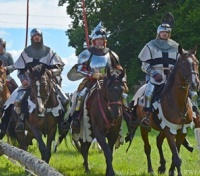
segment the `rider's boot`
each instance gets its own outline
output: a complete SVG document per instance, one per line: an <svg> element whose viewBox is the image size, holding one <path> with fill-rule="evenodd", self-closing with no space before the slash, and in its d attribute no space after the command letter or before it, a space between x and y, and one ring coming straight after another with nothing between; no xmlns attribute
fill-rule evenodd
<svg viewBox="0 0 200 176"><path fill-rule="evenodd" d="M24 113L22 113L18 115L18 121L16 125L15 130L17 132L23 132L24 130L24 121L23 123L24 119Z"/></svg>
<svg viewBox="0 0 200 176"><path fill-rule="evenodd" d="M144 118L141 120L140 126L144 128L149 132L151 131L150 118L152 115L152 113L149 109L145 108L143 110L145 114Z"/></svg>

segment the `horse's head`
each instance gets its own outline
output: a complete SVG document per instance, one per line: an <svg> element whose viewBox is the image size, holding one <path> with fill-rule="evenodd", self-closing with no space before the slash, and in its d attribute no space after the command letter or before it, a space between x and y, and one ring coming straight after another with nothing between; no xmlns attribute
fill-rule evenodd
<svg viewBox="0 0 200 176"><path fill-rule="evenodd" d="M6 70L3 66L3 64L1 60L0 61L0 92L3 92L3 88L6 84Z"/></svg>
<svg viewBox="0 0 200 176"><path fill-rule="evenodd" d="M195 55L197 51L197 47L194 48L194 49L186 51L182 49L180 45L179 44L178 50L180 55L178 61L178 63L180 66L184 80L186 85L189 85L191 90L195 91L199 90L199 67L199 63Z"/></svg>
<svg viewBox="0 0 200 176"><path fill-rule="evenodd" d="M51 76L49 72L45 67L45 66L41 64L42 65L38 65L33 68L31 67L29 67L29 74L31 91L31 95L32 101L36 104L37 110L39 114L43 113L45 109L45 106L49 98L50 94L50 82Z"/></svg>
<svg viewBox="0 0 200 176"><path fill-rule="evenodd" d="M122 115L122 109L121 111L122 103L122 96L124 88L124 84L122 80L125 74L124 71L118 70L113 70L111 74L111 72L109 68L107 70L107 75L104 79L104 81L103 86L105 91L104 92L104 97L107 101L108 103L108 107L110 111L112 118L118 118L121 113Z"/></svg>

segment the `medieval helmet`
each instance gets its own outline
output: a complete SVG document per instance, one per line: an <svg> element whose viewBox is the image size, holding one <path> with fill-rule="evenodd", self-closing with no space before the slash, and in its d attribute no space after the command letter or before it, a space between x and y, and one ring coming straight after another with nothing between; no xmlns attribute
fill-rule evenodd
<svg viewBox="0 0 200 176"><path fill-rule="evenodd" d="M31 36L30 35L31 38L36 34L40 35L42 38L42 31L39 29L36 28L32 29L32 30L30 34Z"/></svg>
<svg viewBox="0 0 200 176"><path fill-rule="evenodd" d="M157 34L159 34L161 32L165 31L171 33L172 29L170 25L168 24L162 24L158 26L157 30Z"/></svg>
<svg viewBox="0 0 200 176"><path fill-rule="evenodd" d="M106 39L106 31L102 24L102 22L100 22L95 28L90 36L92 40L94 40L98 38L102 38Z"/></svg>
<svg viewBox="0 0 200 176"><path fill-rule="evenodd" d="M0 45L1 45L5 46L3 47L6 48L6 41L2 38L0 38Z"/></svg>

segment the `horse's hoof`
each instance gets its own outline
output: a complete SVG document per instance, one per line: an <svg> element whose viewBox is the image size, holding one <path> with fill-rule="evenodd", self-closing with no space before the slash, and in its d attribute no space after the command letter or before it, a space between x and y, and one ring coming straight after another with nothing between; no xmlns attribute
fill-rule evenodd
<svg viewBox="0 0 200 176"><path fill-rule="evenodd" d="M161 166L158 168L158 173L161 174L165 174L166 170L166 168Z"/></svg>

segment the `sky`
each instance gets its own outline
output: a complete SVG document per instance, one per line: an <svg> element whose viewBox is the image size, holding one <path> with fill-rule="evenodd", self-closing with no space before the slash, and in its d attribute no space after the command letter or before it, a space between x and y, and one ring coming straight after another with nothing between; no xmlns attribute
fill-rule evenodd
<svg viewBox="0 0 200 176"><path fill-rule="evenodd" d="M42 30L44 44L49 47L61 57L65 64L62 74L63 81L62 86L63 91L67 93L71 93L75 91L79 84L81 80L77 81L72 81L68 80L66 75L71 68L77 61L77 56L75 56L75 49L68 46L68 38L65 33L65 32L69 27L71 23L71 19L66 12L66 4L63 6L58 6L58 0L29 0L29 8L28 29L27 46L30 45L30 31L34 28L38 28ZM25 47L26 43L26 32L27 10L27 0L0 0L0 38L4 38L6 41L6 51L9 52L13 56L14 62L16 61ZM20 86L21 84L17 76L17 71L14 71L11 75L16 81Z"/></svg>

